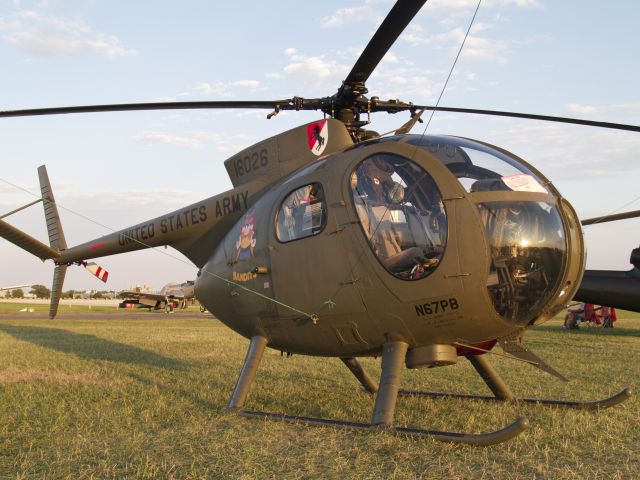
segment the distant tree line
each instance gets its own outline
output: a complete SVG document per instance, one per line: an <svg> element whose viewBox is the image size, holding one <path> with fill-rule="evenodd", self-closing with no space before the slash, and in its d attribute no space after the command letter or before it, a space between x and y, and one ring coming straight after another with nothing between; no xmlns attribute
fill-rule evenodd
<svg viewBox="0 0 640 480"><path fill-rule="evenodd" d="M11 297L9 298L24 298L24 293L22 289L20 288L19 288L11 291L9 296Z"/></svg>
<svg viewBox="0 0 640 480"><path fill-rule="evenodd" d="M33 285L30 291L37 299L49 299L51 296L51 290L43 285ZM91 293L90 298L97 299L109 298L113 296L114 291L98 291ZM21 299L25 297L25 291L21 288L17 288L9 292L7 296L8 298ZM84 291L69 290L62 292L61 297L63 299L72 299L81 294L84 294ZM121 294L117 295L121 297Z"/></svg>
<svg viewBox="0 0 640 480"><path fill-rule="evenodd" d="M39 299L45 299L50 298L51 294L51 293L50 289L49 289L43 285L33 285L31 288L31 292Z"/></svg>

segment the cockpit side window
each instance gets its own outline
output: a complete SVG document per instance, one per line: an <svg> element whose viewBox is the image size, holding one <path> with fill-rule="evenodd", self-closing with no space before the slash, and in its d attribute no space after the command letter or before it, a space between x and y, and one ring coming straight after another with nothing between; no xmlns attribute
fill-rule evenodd
<svg viewBox="0 0 640 480"><path fill-rule="evenodd" d="M362 227L372 249L383 266L396 277L405 280L417 280L425 277L437 268L443 256L447 238L447 218L440 193L432 177L424 170L412 162L400 156L391 154L377 154L361 162L351 175L351 185L356 211Z"/></svg>
<svg viewBox="0 0 640 480"><path fill-rule="evenodd" d="M316 235L322 231L326 224L326 205L324 193L322 186L318 183L313 183L298 188L287 195L281 205L276 217L276 235L278 240L282 242L287 242Z"/></svg>

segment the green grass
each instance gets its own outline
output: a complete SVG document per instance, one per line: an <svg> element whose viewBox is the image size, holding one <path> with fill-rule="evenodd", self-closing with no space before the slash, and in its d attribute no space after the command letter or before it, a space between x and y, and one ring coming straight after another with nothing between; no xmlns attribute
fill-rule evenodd
<svg viewBox="0 0 640 480"><path fill-rule="evenodd" d="M58 314L64 314L69 312L78 313L111 313L123 315L130 315L135 312L148 312L147 308L129 309L120 309L115 306L84 304L60 304L58 310ZM19 314L22 309L29 309L36 313L49 313L49 303L21 303L4 302L0 301L0 314ZM194 313L199 312L199 306L190 305L184 310L174 310L177 312L183 312Z"/></svg>
<svg viewBox="0 0 640 480"><path fill-rule="evenodd" d="M548 407L447 399L399 399L396 415L397 425L476 433L496 430L522 415L528 416L532 427L515 439L497 446L477 448L380 433L361 433L242 418L224 413L249 343L213 319L196 313L190 318L170 316L160 319L138 315L134 322L119 314L108 320L84 319L20 320L18 315L0 315L0 478L430 478L563 479L567 478L619 479L640 478L640 409L637 397L605 411L590 412ZM623 312L614 330L584 328L578 331L563 331L557 319L527 333L525 344L573 380L566 384L532 367L493 355L492 363L519 396L590 400L609 396L627 386L637 390L640 373L640 315ZM308 416L319 416L369 422L374 398L360 391L357 382L339 360L295 356L288 358L268 349L245 407ZM403 372L403 388L474 393L489 392L467 361L451 367ZM371 374L379 375L379 361L368 359L361 361Z"/></svg>
<svg viewBox="0 0 640 480"><path fill-rule="evenodd" d="M27 308L36 312L49 312L49 303L23 303L1 302L0 300L0 314L9 314L18 313L23 309ZM119 310L113 306L81 305L59 305L59 313L72 312L96 312L107 313L116 312Z"/></svg>

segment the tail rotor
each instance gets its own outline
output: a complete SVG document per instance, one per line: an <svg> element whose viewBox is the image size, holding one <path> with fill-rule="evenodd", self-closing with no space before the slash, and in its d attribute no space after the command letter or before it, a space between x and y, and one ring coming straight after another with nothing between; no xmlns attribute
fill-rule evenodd
<svg viewBox="0 0 640 480"><path fill-rule="evenodd" d="M94 262L81 261L69 263L60 262L61 253L68 248L46 168L43 164L38 169L41 193L41 198L4 215L0 216L0 236L39 258L44 261L50 259L56 264L53 278L49 316L55 318L61 296L65 277L68 265L74 263L84 266L86 270L105 283L108 277L108 272ZM35 204L43 201L43 205L50 247L7 223L1 219Z"/></svg>

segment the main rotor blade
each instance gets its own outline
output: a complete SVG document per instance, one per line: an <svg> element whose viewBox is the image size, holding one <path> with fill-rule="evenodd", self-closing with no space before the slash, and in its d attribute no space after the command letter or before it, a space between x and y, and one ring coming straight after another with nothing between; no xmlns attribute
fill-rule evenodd
<svg viewBox="0 0 640 480"><path fill-rule="evenodd" d="M622 130L640 132L640 126L625 124L586 120L566 117L540 115L524 113L501 111L475 109L427 106L414 105L414 109L420 109L449 112L510 117L563 123L583 125Z"/></svg>
<svg viewBox="0 0 640 480"><path fill-rule="evenodd" d="M344 81L345 84L352 84L356 82L365 82L390 48L413 18L426 2L426 0L398 0L376 32Z"/></svg>
<svg viewBox="0 0 640 480"><path fill-rule="evenodd" d="M640 210L636 210L634 211L625 212L623 213L613 214L582 220L581 223L584 226L615 221L627 219L640 217Z"/></svg>
<svg viewBox="0 0 640 480"><path fill-rule="evenodd" d="M80 113L153 110L196 109L291 109L292 99L285 100L265 101L202 101L180 102L159 102L124 104L91 105L29 109L0 111L0 118L7 117L50 115Z"/></svg>

